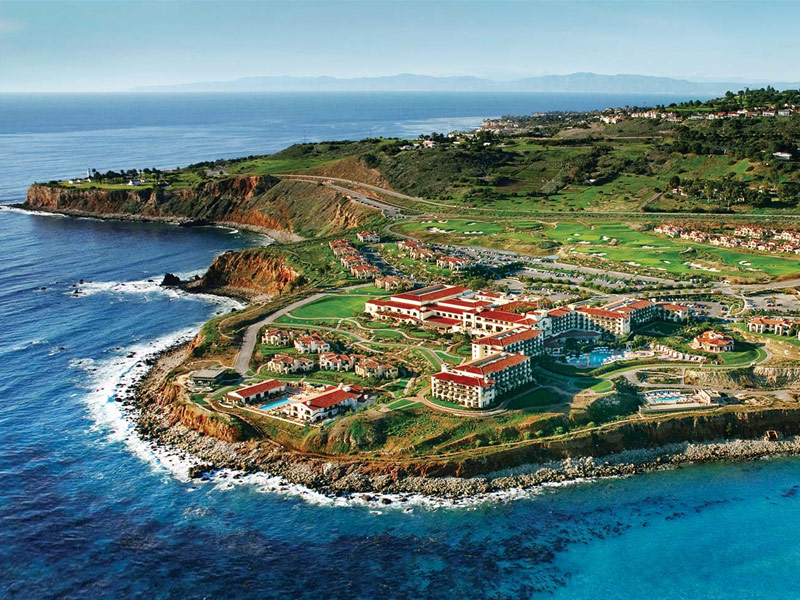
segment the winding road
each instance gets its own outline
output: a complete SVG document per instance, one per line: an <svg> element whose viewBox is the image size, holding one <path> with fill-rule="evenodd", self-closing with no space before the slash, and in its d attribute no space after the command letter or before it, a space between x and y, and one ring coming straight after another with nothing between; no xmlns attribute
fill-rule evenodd
<svg viewBox="0 0 800 600"><path fill-rule="evenodd" d="M352 286L333 289L311 295L288 305L271 313L262 319L248 326L245 332L238 352L234 364L234 369L241 375L245 375L249 369L249 364L256 346L259 330L263 327L274 322L277 319L289 313L293 310L329 295L366 287L371 286L371 282Z"/></svg>

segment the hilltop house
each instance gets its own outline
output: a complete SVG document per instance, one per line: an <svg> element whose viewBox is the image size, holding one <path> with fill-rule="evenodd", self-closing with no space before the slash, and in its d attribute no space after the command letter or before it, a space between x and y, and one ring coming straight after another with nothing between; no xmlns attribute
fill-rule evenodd
<svg viewBox="0 0 800 600"><path fill-rule="evenodd" d="M734 350L735 342L733 338L717 331L709 330L698 336L690 343L690 347L697 350L701 350L712 353L722 353Z"/></svg>

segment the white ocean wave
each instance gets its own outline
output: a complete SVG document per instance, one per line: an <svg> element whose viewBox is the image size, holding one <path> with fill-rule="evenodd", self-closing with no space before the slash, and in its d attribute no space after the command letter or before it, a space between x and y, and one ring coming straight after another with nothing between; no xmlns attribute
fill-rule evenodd
<svg viewBox="0 0 800 600"><path fill-rule="evenodd" d="M65 294L77 298L92 296L98 294L111 294L154 295L165 296L176 299L178 298L198 300L223 306L236 310L244 308L245 304L238 300L218 295L198 293L190 293L178 288L160 286L161 277L149 279L123 282L85 282L66 289ZM182 273L178 275L181 279L188 280L200 275L203 271L193 271L186 273Z"/></svg>

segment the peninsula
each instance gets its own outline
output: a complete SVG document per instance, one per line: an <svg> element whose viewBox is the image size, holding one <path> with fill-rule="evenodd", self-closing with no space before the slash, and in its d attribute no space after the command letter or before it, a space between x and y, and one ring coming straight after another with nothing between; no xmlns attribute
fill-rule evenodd
<svg viewBox="0 0 800 600"><path fill-rule="evenodd" d="M161 355L133 398L140 429L154 439L186 448L206 462L196 472L224 466L269 472L332 493L376 490L461 495L578 477L622 474L666 464L799 451L800 423L800 92L768 89L729 93L717 99L654 107L623 107L587 113L548 113L486 120L478 130L426 135L414 140L376 139L299 144L272 155L220 160L168 171L150 168L103 172L31 185L23 208L79 215L249 227L269 234L278 243L220 255L201 278L186 283L170 278L164 283L248 299L248 307L208 321L190 344Z"/></svg>

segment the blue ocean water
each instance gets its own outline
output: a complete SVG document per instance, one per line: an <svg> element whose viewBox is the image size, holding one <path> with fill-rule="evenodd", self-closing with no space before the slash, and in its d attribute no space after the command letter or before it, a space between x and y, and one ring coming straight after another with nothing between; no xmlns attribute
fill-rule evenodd
<svg viewBox="0 0 800 600"><path fill-rule="evenodd" d="M667 599L800 597L800 461L792 459L700 466L634 477L553 487L509 498L491 497L454 507L416 499L384 505L335 501L283 485L267 476L225 477L202 483L185 480L185 461L153 449L136 437L113 392L137 372L137 359L183 335L190 335L209 315L232 308L229 302L165 292L155 285L165 271L188 273L203 269L219 251L262 243L260 237L220 228L183 229L166 225L100 221L0 211L0 598L452 598ZM441 127L447 121L471 124L488 115L574 107L580 102L611 104L604 99L502 95L485 98L393 94L366 100L336 94L325 97L154 97L96 96L0 97L0 180L4 202L21 200L28 181L70 175L82 169L177 164L217 156L263 152L302 138L297 115L301 112L307 138L359 137L365 123L384 135L413 135Z"/></svg>

